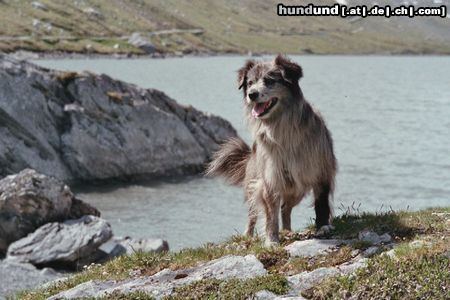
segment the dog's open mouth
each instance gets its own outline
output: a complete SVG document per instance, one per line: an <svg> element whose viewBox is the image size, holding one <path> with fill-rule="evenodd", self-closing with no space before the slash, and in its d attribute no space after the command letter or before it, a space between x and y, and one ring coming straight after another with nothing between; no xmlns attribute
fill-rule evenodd
<svg viewBox="0 0 450 300"><path fill-rule="evenodd" d="M260 117L261 117L266 114L274 107L278 100L279 99L275 97L273 98L272 98L268 101L261 103L256 103L252 110L252 115L257 118Z"/></svg>

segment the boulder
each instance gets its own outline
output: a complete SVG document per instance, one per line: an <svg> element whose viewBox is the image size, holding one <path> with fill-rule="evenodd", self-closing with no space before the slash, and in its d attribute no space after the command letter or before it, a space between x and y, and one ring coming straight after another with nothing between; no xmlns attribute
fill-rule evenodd
<svg viewBox="0 0 450 300"><path fill-rule="evenodd" d="M318 255L323 254L330 251L340 245L345 244L350 242L345 240L327 239L309 239L307 240L297 241L290 244L285 247L285 251L286 249L291 257L310 257Z"/></svg>
<svg viewBox="0 0 450 300"><path fill-rule="evenodd" d="M54 71L39 67L30 63L16 60L4 54L0 54L0 148L0 178L20 171L26 168L32 168L43 174L51 175L68 183L102 181L113 179L125 180L198 173L203 171L205 163L210 159L212 153L224 139L237 135L229 122L217 117L203 113L189 106L182 106L162 92L152 89L142 89L130 84L115 80L105 75L98 75L87 73L80 74Z"/></svg>
<svg viewBox="0 0 450 300"><path fill-rule="evenodd" d="M48 9L47 5L46 5L42 3L37 1L33 1L31 4L34 9L42 10L44 11L48 11Z"/></svg>
<svg viewBox="0 0 450 300"><path fill-rule="evenodd" d="M383 234L384 235L379 235L375 232L371 231L362 231L358 233L358 239L362 241L367 242L373 245L378 245L382 243L387 243L391 241L392 240L391 236L387 233Z"/></svg>
<svg viewBox="0 0 450 300"><path fill-rule="evenodd" d="M116 292L127 294L136 291L143 291L151 295L157 299L160 299L172 293L175 288L180 286L189 284L196 281L212 278L222 280L234 278L245 279L266 275L267 273L262 264L254 255L240 256L236 256L230 255L211 261L199 266L188 269L174 271L167 269L162 270L154 275L141 277L134 279L117 282L118 281L88 281L49 298L50 299L70 299L88 297L98 297L107 295Z"/></svg>
<svg viewBox="0 0 450 300"><path fill-rule="evenodd" d="M69 220L62 223L49 223L41 227L26 237L11 244L8 249L7 256L7 260L30 263L40 266L54 266L60 268L65 268L78 269L85 265L97 260L97 253L99 246L111 238L112 232L110 225L103 219L93 216L85 216L76 220Z"/></svg>
<svg viewBox="0 0 450 300"><path fill-rule="evenodd" d="M98 18L102 19L103 17L102 13L94 8L90 7L87 8L82 11L90 17Z"/></svg>
<svg viewBox="0 0 450 300"><path fill-rule="evenodd" d="M128 43L131 45L141 49L146 53L148 54L152 54L156 52L156 48L155 47L151 42L150 40L143 36L143 34L138 32L134 32L128 39Z"/></svg>
<svg viewBox="0 0 450 300"><path fill-rule="evenodd" d="M0 299L3 299L25 289L33 289L45 283L55 280L64 276L65 275L48 268L45 268L40 270L30 264L24 263L20 263L4 260L0 262Z"/></svg>
<svg viewBox="0 0 450 300"><path fill-rule="evenodd" d="M122 255L129 255L133 254L137 252L156 252L169 251L169 246L167 241L160 239L134 239L129 237L123 238L113 237L108 241L100 246L99 249L101 252L101 260L106 260Z"/></svg>
<svg viewBox="0 0 450 300"><path fill-rule="evenodd" d="M316 285L320 283L324 280L334 276L341 275L346 275L354 273L357 269L365 267L367 264L367 258L357 259L357 260L342 264L338 266L334 267L326 267L318 268L312 271L306 271L292 276L288 276L287 279L291 287L290 295L297 295L301 292L311 288Z"/></svg>
<svg viewBox="0 0 450 300"><path fill-rule="evenodd" d="M40 174L33 170L27 169L15 175L8 176L0 181L0 252L4 252L10 243L17 240L42 225L48 222L66 219L70 213L73 195L68 187L57 179Z"/></svg>
<svg viewBox="0 0 450 300"><path fill-rule="evenodd" d="M99 216L100 214L95 208L74 197L69 187L59 180L36 172L36 170L26 169L17 174L8 176L0 181L0 255L4 254L9 244L25 236L45 223L56 221L63 221L69 218L78 218L87 214Z"/></svg>

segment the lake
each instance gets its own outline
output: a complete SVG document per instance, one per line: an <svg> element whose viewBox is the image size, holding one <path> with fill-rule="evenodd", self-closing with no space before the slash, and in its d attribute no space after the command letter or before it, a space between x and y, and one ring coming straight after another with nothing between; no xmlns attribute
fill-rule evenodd
<svg viewBox="0 0 450 300"><path fill-rule="evenodd" d="M294 60L303 66L304 76L300 83L305 96L323 115L333 135L339 167L334 203L336 216L350 207L361 211L378 212L393 209L416 210L428 207L450 205L450 57L318 56L292 56ZM243 232L246 221L246 210L241 189L224 185L221 180L193 177L127 185L76 188L80 198L96 206L111 224L116 235L123 236L165 238L173 250L208 242L218 242L234 234ZM247 58L237 57L194 57L159 59L122 59L40 60L35 62L43 66L56 69L102 73L143 87L160 89L180 103L191 104L197 108L223 117L232 123L244 139L251 141L242 117L242 96L236 86L236 72ZM293 228L301 229L311 223L313 216L312 199L308 196L293 212Z"/></svg>

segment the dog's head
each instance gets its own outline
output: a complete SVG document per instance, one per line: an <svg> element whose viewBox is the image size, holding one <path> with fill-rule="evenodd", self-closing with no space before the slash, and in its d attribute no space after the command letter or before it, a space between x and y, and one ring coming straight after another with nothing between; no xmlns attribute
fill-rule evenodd
<svg viewBox="0 0 450 300"><path fill-rule="evenodd" d="M243 90L245 103L252 116L259 119L264 120L275 118L281 112L293 104L293 101L301 101L302 97L298 81L302 76L302 70L300 66L283 56L279 55L271 62L257 62L253 60L248 60L244 66L238 72L238 88Z"/></svg>

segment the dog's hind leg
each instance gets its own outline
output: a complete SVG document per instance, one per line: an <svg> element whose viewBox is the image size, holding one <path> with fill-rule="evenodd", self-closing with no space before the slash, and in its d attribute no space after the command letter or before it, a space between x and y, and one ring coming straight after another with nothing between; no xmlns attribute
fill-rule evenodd
<svg viewBox="0 0 450 300"><path fill-rule="evenodd" d="M282 225L282 229L285 230L291 231L291 216L292 208L293 208L290 204L285 201L281 206L281 211Z"/></svg>
<svg viewBox="0 0 450 300"><path fill-rule="evenodd" d="M285 230L291 231L291 214L293 207L297 205L302 199L304 195L302 194L299 196L297 196L290 194L286 195L284 195L283 200L281 207L281 209L282 229Z"/></svg>
<svg viewBox="0 0 450 300"><path fill-rule="evenodd" d="M330 221L331 215L331 211L329 202L330 190L330 183L324 183L313 188L315 200L314 207L315 205L315 212L316 216L315 223L317 229L321 229L324 226L328 226Z"/></svg>

